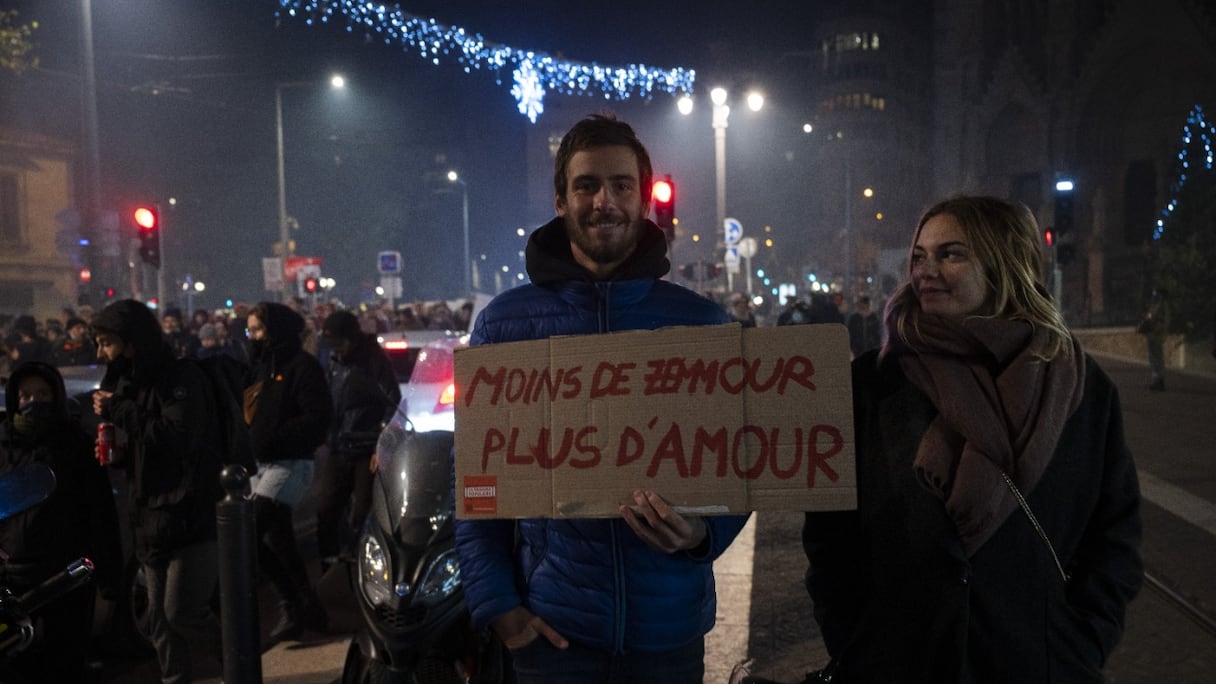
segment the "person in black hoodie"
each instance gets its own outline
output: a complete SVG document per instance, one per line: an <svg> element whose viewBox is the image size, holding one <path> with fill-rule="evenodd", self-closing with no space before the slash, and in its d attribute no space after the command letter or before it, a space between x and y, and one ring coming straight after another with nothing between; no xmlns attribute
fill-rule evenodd
<svg viewBox="0 0 1216 684"><path fill-rule="evenodd" d="M0 521L0 547L7 555L0 563L0 584L19 596L58 573L77 558L86 557L94 562L94 580L42 608L36 615L34 644L7 663L12 672L30 682L80 681L85 675L96 593L116 596L121 580L121 544L115 505L106 473L93 458L93 440L70 415L63 379L54 367L40 362L27 362L19 366L9 379L5 392L7 419L0 426L0 476L26 464L41 463L51 468L56 480L54 492L39 505Z"/></svg>
<svg viewBox="0 0 1216 684"><path fill-rule="evenodd" d="M305 322L301 315L281 303L260 302L248 314L247 325L254 365L253 382L245 389L245 411L259 468L251 483L255 501L259 540L259 562L279 597L281 616L269 635L273 642L299 639L305 628L323 632L327 626L327 618L316 596L296 544L291 511L308 490L314 475L314 452L324 442L332 416L331 396L323 369L317 359L302 349Z"/></svg>
<svg viewBox="0 0 1216 684"><path fill-rule="evenodd" d="M102 388L93 394L93 412L116 425L116 448L111 465L127 471L128 507L136 557L142 566L147 584L149 628L164 682L190 681L200 657L219 656L219 627L209 603L216 590L218 570L214 503L221 497L219 455L223 449L212 390L204 371L194 362L177 358L164 338L154 314L142 303L128 298L106 306L94 321L99 358L108 364Z"/></svg>
<svg viewBox="0 0 1216 684"><path fill-rule="evenodd" d="M374 337L362 331L357 317L349 311L341 310L329 315L322 324L322 341L330 350L329 379L334 409L334 420L329 433L329 452L318 464L317 542L323 572L336 561L342 550L343 539L354 539L370 507L372 476L371 457L374 451L374 439L354 439L354 434L375 435L392 416L402 396L391 362ZM344 531L343 515L347 501L353 495L349 514Z"/></svg>

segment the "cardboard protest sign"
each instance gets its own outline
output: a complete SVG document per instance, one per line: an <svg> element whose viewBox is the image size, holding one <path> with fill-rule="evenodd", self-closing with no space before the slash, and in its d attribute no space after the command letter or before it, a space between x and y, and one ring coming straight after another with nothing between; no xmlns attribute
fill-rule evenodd
<svg viewBox="0 0 1216 684"><path fill-rule="evenodd" d="M457 513L460 518L613 517L636 489L654 490L682 511L704 514L769 510L842 510L856 508L850 360L847 332L842 325L802 325L752 329L729 324L567 337L475 347L456 351L456 475Z"/></svg>

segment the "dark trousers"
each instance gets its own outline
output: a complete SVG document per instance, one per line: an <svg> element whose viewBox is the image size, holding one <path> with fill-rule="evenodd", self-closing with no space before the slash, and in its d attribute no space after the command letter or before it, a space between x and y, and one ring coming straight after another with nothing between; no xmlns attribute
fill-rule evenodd
<svg viewBox="0 0 1216 684"><path fill-rule="evenodd" d="M288 505L267 497L254 496L258 541L258 559L261 570L271 583L282 602L298 606L310 595L310 584L304 564L297 547L292 517L292 508Z"/></svg>
<svg viewBox="0 0 1216 684"><path fill-rule="evenodd" d="M192 682L192 663L201 655L216 657L220 654L220 629L218 621L210 606L211 599L216 589L218 576L217 544L215 540L208 540L175 551L162 561L143 564L149 601L148 625L161 669L162 683Z"/></svg>
<svg viewBox="0 0 1216 684"><path fill-rule="evenodd" d="M663 653L643 653L615 654L583 647L571 643L567 649L557 649L542 635L528 645L511 653L518 684L701 684L704 674L704 639L700 638L681 648Z"/></svg>
<svg viewBox="0 0 1216 684"><path fill-rule="evenodd" d="M337 558L345 552L349 553L368 513L370 505L373 474L369 470L370 456L331 452L318 460L314 484L318 501L317 522L317 539L319 555L323 562ZM346 515L348 501L350 504L350 514Z"/></svg>

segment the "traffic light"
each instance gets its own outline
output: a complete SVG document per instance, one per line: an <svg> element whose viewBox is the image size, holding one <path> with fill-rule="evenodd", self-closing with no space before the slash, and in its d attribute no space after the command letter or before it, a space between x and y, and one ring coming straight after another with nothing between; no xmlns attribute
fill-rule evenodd
<svg viewBox="0 0 1216 684"><path fill-rule="evenodd" d="M1054 198L1054 223L1050 244L1054 244L1056 251L1056 262L1061 265L1068 264L1075 255L1075 247L1074 240L1071 234L1075 222L1074 211L1074 182L1069 179L1061 179L1056 182Z"/></svg>
<svg viewBox="0 0 1216 684"><path fill-rule="evenodd" d="M664 179L656 180L652 186L651 198L655 216L655 222L666 234L668 242L672 242L674 238L675 214L674 216L675 194L674 185L669 174Z"/></svg>
<svg viewBox="0 0 1216 684"><path fill-rule="evenodd" d="M304 279L303 287L306 294L316 294L319 288L319 281L317 277L313 276L309 276Z"/></svg>
<svg viewBox="0 0 1216 684"><path fill-rule="evenodd" d="M1056 183L1056 189L1054 197L1054 227L1057 238L1062 238L1069 233L1074 224L1074 183L1070 180L1061 180Z"/></svg>
<svg viewBox="0 0 1216 684"><path fill-rule="evenodd" d="M156 207L149 205L144 205L136 208L133 213L133 217L138 230L140 242L139 252L141 260L155 268L159 268L161 264L161 243L159 213Z"/></svg>

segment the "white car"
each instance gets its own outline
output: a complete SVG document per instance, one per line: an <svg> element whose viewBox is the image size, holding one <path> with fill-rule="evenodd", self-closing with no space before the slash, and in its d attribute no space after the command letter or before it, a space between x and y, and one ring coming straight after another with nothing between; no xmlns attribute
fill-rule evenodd
<svg viewBox="0 0 1216 684"><path fill-rule="evenodd" d="M419 350L408 382L402 386L402 398L399 408L398 421L403 416L411 423L415 431L422 432L437 430L454 431L455 420L454 415L455 390L454 379L454 351L468 346L468 335L458 334L449 334L427 343Z"/></svg>

